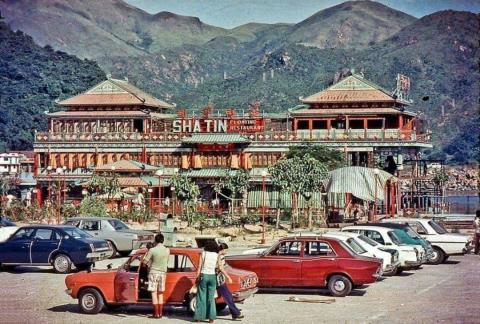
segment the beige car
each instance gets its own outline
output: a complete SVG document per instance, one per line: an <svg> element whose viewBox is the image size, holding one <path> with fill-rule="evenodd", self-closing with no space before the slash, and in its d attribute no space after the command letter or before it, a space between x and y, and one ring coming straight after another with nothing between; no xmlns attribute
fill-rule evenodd
<svg viewBox="0 0 480 324"><path fill-rule="evenodd" d="M149 231L131 229L119 219L106 217L74 217L76 218L71 218L64 224L75 226L87 232L95 238L107 240L111 245L114 252L113 257L118 253L122 256L128 256L132 251L144 246L148 243L154 241L154 233Z"/></svg>

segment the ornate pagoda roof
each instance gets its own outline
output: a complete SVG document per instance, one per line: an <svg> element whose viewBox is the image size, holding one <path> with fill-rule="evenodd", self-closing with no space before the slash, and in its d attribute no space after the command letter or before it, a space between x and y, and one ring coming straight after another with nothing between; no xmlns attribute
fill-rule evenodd
<svg viewBox="0 0 480 324"><path fill-rule="evenodd" d="M121 80L110 78L100 83L83 93L59 102L59 105L64 106L100 106L105 105L109 106L118 105L140 105L149 107L170 109L175 107L175 106L158 99L150 95L129 83L125 80Z"/></svg>
<svg viewBox="0 0 480 324"><path fill-rule="evenodd" d="M143 163L133 160L121 160L114 162L95 167L95 172L110 172L114 171L115 173L130 172L153 172L159 168L157 167ZM114 167L114 170L111 169Z"/></svg>
<svg viewBox="0 0 480 324"><path fill-rule="evenodd" d="M362 76L354 74L345 78L326 89L301 100L304 104L325 103L337 103L360 102L389 102L393 103L399 101L386 90L372 82L365 79Z"/></svg>

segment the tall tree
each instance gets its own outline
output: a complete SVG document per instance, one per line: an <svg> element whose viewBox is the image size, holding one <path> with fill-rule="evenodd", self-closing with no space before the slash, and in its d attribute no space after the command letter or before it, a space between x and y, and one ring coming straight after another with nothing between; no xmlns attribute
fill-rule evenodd
<svg viewBox="0 0 480 324"><path fill-rule="evenodd" d="M244 209L243 207L242 213L246 214L246 198L248 190L250 186L250 174L245 170L241 169L241 170L230 171L226 171L225 174L217 184L215 184L214 189L217 193L221 193L222 190L225 189L229 191L231 196L226 198L231 199L231 211L232 217L234 213L236 197L241 193Z"/></svg>
<svg viewBox="0 0 480 324"><path fill-rule="evenodd" d="M294 213L293 221L294 225L296 217L298 222L298 207L297 200L298 194L302 195L307 203L308 209L308 227L312 229L311 200L314 192L324 191L323 182L328 178L328 170L324 163L319 161L308 154L297 156L281 160L269 168L269 173L271 174L273 182L281 191L293 194L293 200L292 205Z"/></svg>
<svg viewBox="0 0 480 324"><path fill-rule="evenodd" d="M309 155L325 165L325 166L329 171L345 166L345 156L342 151L338 150L331 149L325 146L306 143L308 144L297 146L291 146L286 156L287 159L304 156L308 154Z"/></svg>
<svg viewBox="0 0 480 324"><path fill-rule="evenodd" d="M176 174L171 180L171 185L175 188L175 192L177 199L181 201L185 211L187 219L188 225L191 226L193 218L193 213L195 209L197 199L200 194L200 190L197 184L192 180L188 177L184 175Z"/></svg>

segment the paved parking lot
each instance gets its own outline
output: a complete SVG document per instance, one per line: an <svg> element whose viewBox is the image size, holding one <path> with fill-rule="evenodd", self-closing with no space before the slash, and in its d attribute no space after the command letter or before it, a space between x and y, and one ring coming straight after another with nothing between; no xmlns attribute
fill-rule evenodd
<svg viewBox="0 0 480 324"><path fill-rule="evenodd" d="M447 264L435 266L425 266L419 270L405 273L400 276L387 278L363 289L355 291L352 296L337 299L333 304L302 303L285 301L291 296L310 298L330 298L325 291L319 290L306 292L300 291L268 291L259 293L240 306L245 314L244 323L382 323L386 322L407 323L430 323L434 322L457 323L478 323L480 314L480 256L468 255L464 257L452 257ZM0 272L0 322L5 323L124 323L152 322L147 318L151 311L145 307L123 307L116 312L106 312L96 315L79 314L76 302L64 293L64 275L55 274L47 268L36 268L18 267L13 272ZM155 322L162 323L181 323L192 320L183 308L168 308L164 318ZM219 316L218 322L230 323L230 316ZM105 267L110 261L98 263L97 267ZM120 264L123 259L116 259L114 264Z"/></svg>

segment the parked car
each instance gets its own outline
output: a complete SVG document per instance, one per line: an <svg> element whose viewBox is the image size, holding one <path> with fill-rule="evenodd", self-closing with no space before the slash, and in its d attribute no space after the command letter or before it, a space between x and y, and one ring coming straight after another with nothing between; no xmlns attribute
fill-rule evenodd
<svg viewBox="0 0 480 324"><path fill-rule="evenodd" d="M147 291L148 283L148 270L140 264L147 250L143 248L134 252L124 264L116 270L112 269L102 270L94 270L90 272L83 272L69 275L65 279L66 291L72 298L77 299L82 312L90 314L100 313L104 306L113 306L129 304L146 305L152 305L151 293ZM164 300L166 304L187 306L191 310L195 309L196 300L188 293L196 279L196 272L200 261L201 249L189 248L170 248L170 254L167 272L166 287L164 294ZM234 282L228 285L233 295L235 301L243 301L257 292L257 275L252 272L227 267L226 270ZM217 298L216 303L219 311L227 307L222 298Z"/></svg>
<svg viewBox="0 0 480 324"><path fill-rule="evenodd" d="M77 217L73 218L70 218L65 224L77 227L97 238L107 240L112 246L114 256L118 253L122 256L128 256L132 251L140 248L148 243L154 241L154 233L148 231L131 229L124 223L122 221L115 218L103 217Z"/></svg>
<svg viewBox="0 0 480 324"><path fill-rule="evenodd" d="M395 233L399 236L401 240L410 245L420 245L424 248L426 257L427 263L431 263L431 261L435 258L435 254L432 245L428 241L424 239L415 232L408 224L404 224L389 222L377 222L375 223L368 223L369 225L386 227L389 228L394 229Z"/></svg>
<svg viewBox="0 0 480 324"><path fill-rule="evenodd" d="M412 218L397 218L393 219L386 219L382 222L391 222L407 224L411 226L419 235L430 242L434 251L434 257L429 261L433 264L437 264L445 262L449 256L456 255L461 255L465 254L469 246L471 238L467 235L450 233L441 225L435 221L430 219Z"/></svg>
<svg viewBox="0 0 480 324"><path fill-rule="evenodd" d="M418 268L422 263L424 252L423 248L419 245L408 245L402 242L400 238L395 233L393 229L377 226L358 225L354 226L349 226L342 228L341 232L352 232L362 234L382 245L394 248L399 251L399 258L400 264L397 270L397 274L398 274L405 270Z"/></svg>
<svg viewBox="0 0 480 324"><path fill-rule="evenodd" d="M361 234L346 232L327 232L322 236L335 238L340 240L346 244L359 255L382 259L382 275L388 276L396 274L397 269L400 263L398 257L399 254L397 250L389 248L382 247L376 242Z"/></svg>
<svg viewBox="0 0 480 324"><path fill-rule="evenodd" d="M225 261L233 267L252 271L256 273L259 279L258 287L327 287L331 294L338 297L349 295L354 286L373 283L380 276L381 268L381 262L377 259L357 255L348 246L336 239L320 236L311 235L309 236L288 237L281 239L267 250L260 254L227 256Z"/></svg>
<svg viewBox="0 0 480 324"><path fill-rule="evenodd" d="M57 273L67 273L71 271L73 265L78 269L85 269L90 267L93 262L109 258L112 252L111 248L107 241L95 239L88 234L72 226L60 226L37 225L31 226L20 227L8 240L0 244L0 265L6 266L27 265L51 265Z"/></svg>
<svg viewBox="0 0 480 324"><path fill-rule="evenodd" d="M0 242L3 242L7 240L18 228L15 224L6 218L1 216L0 217Z"/></svg>

